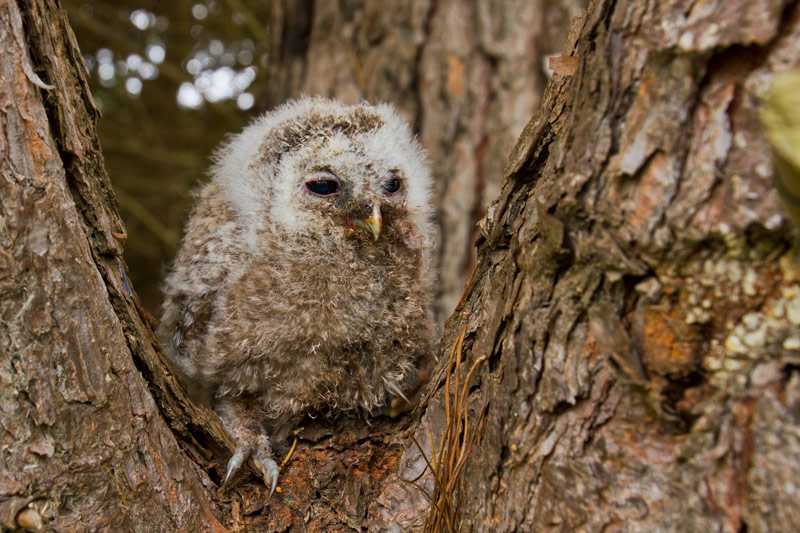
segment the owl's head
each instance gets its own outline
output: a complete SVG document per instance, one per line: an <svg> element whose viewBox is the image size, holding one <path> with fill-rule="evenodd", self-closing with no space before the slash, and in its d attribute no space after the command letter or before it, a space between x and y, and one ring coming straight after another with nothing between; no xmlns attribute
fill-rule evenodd
<svg viewBox="0 0 800 533"><path fill-rule="evenodd" d="M413 234L418 245L429 246L433 233L430 200L431 181L424 152L406 124L389 105L372 106L364 103L351 106L320 98L305 98L285 105L258 118L219 151L213 173L247 227L252 227L254 233L261 231L308 234L342 235L346 238L378 241L388 233Z"/></svg>

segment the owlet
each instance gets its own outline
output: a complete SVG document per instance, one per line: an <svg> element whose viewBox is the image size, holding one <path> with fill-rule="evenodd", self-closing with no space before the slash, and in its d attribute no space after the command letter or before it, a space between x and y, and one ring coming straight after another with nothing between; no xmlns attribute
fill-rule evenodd
<svg viewBox="0 0 800 533"><path fill-rule="evenodd" d="M277 483L278 469L270 444L284 439L303 416L316 413L373 412L406 389L414 379L415 366L432 345L433 327L431 308L434 277L431 261L436 238L430 199L431 180L423 151L405 123L389 105L343 105L331 100L308 98L289 103L257 119L217 151L211 181L200 190L179 251L166 280L160 338L167 352L185 376L195 396L204 398L219 415L238 445L228 464L224 487L246 459L251 456L273 491Z"/></svg>

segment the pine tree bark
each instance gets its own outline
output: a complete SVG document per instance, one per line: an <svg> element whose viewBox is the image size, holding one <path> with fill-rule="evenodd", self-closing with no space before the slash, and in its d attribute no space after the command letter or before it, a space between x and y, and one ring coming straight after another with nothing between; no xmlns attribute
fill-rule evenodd
<svg viewBox="0 0 800 533"><path fill-rule="evenodd" d="M791 531L800 527L795 481L800 473L799 413L800 268L789 244L789 226L770 180L771 158L758 123L758 105L776 72L800 66L800 1L734 0L722 3L597 0L574 26L538 113L525 129L509 162L500 194L480 226L477 266L464 298L446 327L441 353L416 410L396 419L318 421L305 426L299 446L281 473L281 492L266 503L260 482L247 478L223 496L215 494L220 471L232 448L216 416L188 402L153 339L148 317L129 292L120 256L125 237L94 132L97 113L88 90L85 68L63 13L53 0L0 2L0 112L2 132L0 197L0 524L7 529L82 530L420 530L430 505L422 489L437 494L428 464L448 424L450 348L463 333L463 361L456 373L466 395L471 435L481 435L451 496L459 501L462 530Z"/></svg>
<svg viewBox="0 0 800 533"><path fill-rule="evenodd" d="M129 295L120 258L125 237L95 132L97 112L88 89L87 72L64 14L54 0L0 2L0 94L2 126L0 198L0 391L0 523L3 528L57 531L144 530L143 524L155 524L155 530L223 530L207 471L214 471L209 454L223 455L230 442L216 419L189 404L154 344L152 331L137 311L134 298Z"/></svg>
<svg viewBox="0 0 800 533"><path fill-rule="evenodd" d="M490 373L472 394L488 393L490 406L484 439L471 458L462 512L464 530L524 531L795 531L800 525L796 482L800 473L798 338L800 291L796 257L789 244L788 221L771 182L772 160L759 123L759 106L777 72L800 67L800 3L776 1L672 2L592 1L586 17L574 26L563 55L574 57L574 74L552 79L537 117L528 125L511 157L502 191L486 218L476 274L460 316L447 328L446 343L464 323L471 357L488 353Z"/></svg>

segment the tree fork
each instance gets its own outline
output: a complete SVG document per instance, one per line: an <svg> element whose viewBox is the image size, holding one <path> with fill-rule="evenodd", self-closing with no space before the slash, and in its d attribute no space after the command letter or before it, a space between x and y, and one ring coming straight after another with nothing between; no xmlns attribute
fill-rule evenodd
<svg viewBox="0 0 800 533"><path fill-rule="evenodd" d="M483 435L461 474L460 525L465 530L629 529L648 530L795 530L800 520L793 484L800 473L800 443L797 436L800 275L789 246L788 223L770 180L771 158L757 120L758 107L775 72L800 67L799 2L733 0L713 10L704 2L655 3L596 0L575 25L561 55L579 58L574 74L551 79L540 109L512 153L501 194L480 227L478 266L460 310L447 322L442 355L466 328L459 376L469 420L482 420ZM378 418L370 429L355 419L336 421L336 438L329 424L308 424L281 478L282 492L265 505L260 481L244 480L220 500L214 491L231 444L214 414L191 404L173 377L125 283L119 260L124 235L94 132L97 113L89 95L85 69L63 13L54 1L0 3L3 46L0 54L3 143L0 219L0 412L0 524L9 529L40 520L54 530L95 529L236 530L421 528L429 502L412 480L433 495L433 477L426 465L446 428L448 357L441 355L415 412L398 420ZM483 354L489 357L467 386L462 382Z"/></svg>

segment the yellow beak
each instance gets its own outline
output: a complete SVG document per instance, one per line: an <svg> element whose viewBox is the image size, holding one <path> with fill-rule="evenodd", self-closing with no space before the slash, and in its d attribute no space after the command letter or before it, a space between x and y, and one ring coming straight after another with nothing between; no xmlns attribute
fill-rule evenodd
<svg viewBox="0 0 800 533"><path fill-rule="evenodd" d="M374 195L370 194L369 197L372 205L372 209L370 217L356 221L355 224L360 228L371 233L376 241L378 240L381 230L382 220L379 201Z"/></svg>

